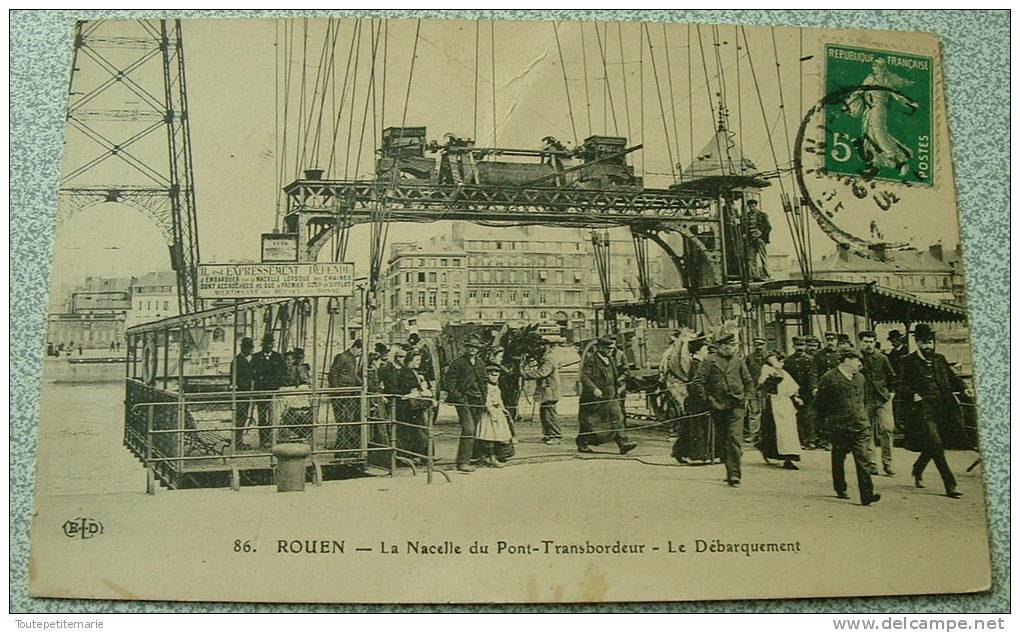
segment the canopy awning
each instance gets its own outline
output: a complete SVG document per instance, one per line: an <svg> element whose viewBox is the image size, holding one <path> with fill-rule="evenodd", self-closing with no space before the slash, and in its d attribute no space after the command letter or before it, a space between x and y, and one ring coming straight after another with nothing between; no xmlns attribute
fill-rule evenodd
<svg viewBox="0 0 1020 633"><path fill-rule="evenodd" d="M867 317L878 323L933 322L965 322L967 318L965 309L958 305L930 300L917 295L880 286L875 283L860 283L829 281L815 281L811 283L810 294L814 299L817 313L832 313L843 312ZM752 303L765 304L798 303L809 299L809 288L804 280L762 282L744 286L736 284L701 289L694 294L687 289L670 290L657 294L651 302L615 302L609 305L613 312L652 319L660 306L671 304L686 304L695 299L737 298L747 293Z"/></svg>

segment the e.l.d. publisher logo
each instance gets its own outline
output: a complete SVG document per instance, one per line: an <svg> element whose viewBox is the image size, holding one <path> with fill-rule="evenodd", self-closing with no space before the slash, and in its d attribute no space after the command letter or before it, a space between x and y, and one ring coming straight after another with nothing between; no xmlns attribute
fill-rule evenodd
<svg viewBox="0 0 1020 633"><path fill-rule="evenodd" d="M65 535L70 538L90 539L103 533L104 528L102 523L94 519L80 517L66 521L62 526Z"/></svg>

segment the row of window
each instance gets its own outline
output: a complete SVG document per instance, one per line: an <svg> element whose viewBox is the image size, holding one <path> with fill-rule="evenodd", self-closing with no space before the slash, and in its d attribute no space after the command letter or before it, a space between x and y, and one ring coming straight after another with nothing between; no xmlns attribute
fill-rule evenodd
<svg viewBox="0 0 1020 633"><path fill-rule="evenodd" d="M420 309L434 309L438 307L447 308L460 308L462 296L460 291L449 292L444 290L437 291L433 290L428 291L406 291L404 294L404 308L410 308L414 306Z"/></svg>
<svg viewBox="0 0 1020 633"><path fill-rule="evenodd" d="M460 282L461 277L459 272L453 272L449 273L443 272L438 273L434 272L405 272L403 276L403 280L405 284L417 283L452 283L456 284ZM395 286L399 281L399 275L394 280Z"/></svg>
<svg viewBox="0 0 1020 633"><path fill-rule="evenodd" d="M146 300L145 303L145 310L160 310L160 305L159 307L160 301L158 300ZM163 304L162 309L165 310L169 310L169 300L163 300L162 303ZM139 300L137 303L137 310L143 310L143 301Z"/></svg>
<svg viewBox="0 0 1020 633"><path fill-rule="evenodd" d="M422 268L426 267L433 268L461 267L463 258L457 257L448 258L444 257L431 257L427 258L423 257L409 257L400 259L393 263L396 268L405 267L415 267Z"/></svg>
<svg viewBox="0 0 1020 633"><path fill-rule="evenodd" d="M468 283L524 283L549 282L560 285L571 283L580 283L584 281L584 273L580 270L569 271L559 270L536 270L538 271L515 269L485 269L481 270L468 270Z"/></svg>
<svg viewBox="0 0 1020 633"><path fill-rule="evenodd" d="M465 242L465 250L498 251L516 251L539 250L548 250L554 244L558 245L556 250L563 250L572 249L576 251L582 251L582 243L578 241L574 242L523 241L519 242L511 241L495 241L469 240Z"/></svg>
<svg viewBox="0 0 1020 633"><path fill-rule="evenodd" d="M135 294L171 294L174 290L174 286L136 286L131 290Z"/></svg>
<svg viewBox="0 0 1020 633"><path fill-rule="evenodd" d="M540 289L533 293L529 288L521 289L468 289L467 305L488 305L521 304L529 305L535 303L542 305L557 305L561 304L578 305L582 303L584 296L581 290L571 290L563 291ZM534 295L535 301L531 301Z"/></svg>
<svg viewBox="0 0 1020 633"><path fill-rule="evenodd" d="M558 320L562 320L565 315L562 311L552 312L543 310L539 311L517 310L476 310L472 316L479 319L516 319L526 321L533 321L538 320L543 321ZM584 313L579 311L574 311L572 316L568 318L572 327L584 327L586 317Z"/></svg>

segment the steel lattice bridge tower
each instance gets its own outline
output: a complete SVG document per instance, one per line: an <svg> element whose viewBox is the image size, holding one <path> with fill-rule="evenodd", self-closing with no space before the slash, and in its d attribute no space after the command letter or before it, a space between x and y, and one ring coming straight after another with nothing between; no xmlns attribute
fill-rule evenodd
<svg viewBox="0 0 1020 633"><path fill-rule="evenodd" d="M180 312L191 313L200 309L196 294L196 271L199 254L187 92L180 20L98 20L76 24L67 113L67 133L59 194L58 223L76 213L106 202L117 202L138 209L156 224L168 242L171 264L177 275Z"/></svg>

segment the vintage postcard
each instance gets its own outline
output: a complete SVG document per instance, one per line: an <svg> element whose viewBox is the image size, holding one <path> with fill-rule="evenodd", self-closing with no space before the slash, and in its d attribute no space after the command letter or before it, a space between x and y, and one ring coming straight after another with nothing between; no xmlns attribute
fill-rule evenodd
<svg viewBox="0 0 1020 633"><path fill-rule="evenodd" d="M397 603L609 602L963 593L989 589L990 562L962 258L939 40L933 34L678 23L365 19L95 20L75 27L41 399L29 587L34 596L158 600Z"/></svg>

